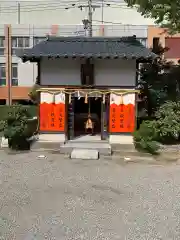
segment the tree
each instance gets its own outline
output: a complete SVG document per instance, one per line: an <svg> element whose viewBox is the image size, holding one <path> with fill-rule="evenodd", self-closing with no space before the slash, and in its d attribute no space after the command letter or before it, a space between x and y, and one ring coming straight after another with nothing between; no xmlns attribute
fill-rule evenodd
<svg viewBox="0 0 180 240"><path fill-rule="evenodd" d="M141 106L139 110L145 109L146 113L150 117L154 116L155 111L163 104L167 101L178 101L180 98L180 65L178 64L176 65L171 62L166 61L163 57L164 52L168 50L159 45L156 49L152 49L153 52L159 55L156 61L150 63L146 63L141 66L139 73L140 73L140 77L138 82L138 86L141 91Z"/></svg>
<svg viewBox="0 0 180 240"><path fill-rule="evenodd" d="M38 90L40 86L38 84L38 79L37 79L35 84L33 86L31 90L28 95L29 95L30 98L33 103L36 104L38 103L38 99L39 95L37 91Z"/></svg>
<svg viewBox="0 0 180 240"><path fill-rule="evenodd" d="M159 24L168 29L171 33L175 33L180 31L180 1L178 0L129 0L125 0L126 3L131 7L137 7L137 9L143 16L153 18L157 24Z"/></svg>

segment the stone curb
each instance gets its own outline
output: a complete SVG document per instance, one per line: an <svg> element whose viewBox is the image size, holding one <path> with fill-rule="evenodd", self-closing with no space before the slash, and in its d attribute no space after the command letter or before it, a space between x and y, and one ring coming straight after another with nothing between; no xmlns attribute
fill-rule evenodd
<svg viewBox="0 0 180 240"><path fill-rule="evenodd" d="M180 164L180 153L176 151L170 151L166 152L164 151L158 156L153 156L147 153L142 153L135 151L137 150L130 149L128 152L128 149L122 150L118 149L114 151L114 153L110 156L99 155L101 160L105 160L114 161L120 163L151 163L155 164L164 163L173 163ZM65 159L70 159L70 155L68 154L64 154L60 153L60 149L58 148L52 147L53 143L50 147L51 148L45 147L35 148L31 148L30 152L35 152L39 153L46 152L54 154L58 154L62 155ZM1 146L0 151L4 151L8 153L9 154L19 154L26 153L28 152L20 151L15 153L8 150L8 146Z"/></svg>

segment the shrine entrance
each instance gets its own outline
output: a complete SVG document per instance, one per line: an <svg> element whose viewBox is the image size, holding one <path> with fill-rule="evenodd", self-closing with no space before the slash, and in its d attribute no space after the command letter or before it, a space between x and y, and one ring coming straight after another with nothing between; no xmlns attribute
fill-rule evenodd
<svg viewBox="0 0 180 240"><path fill-rule="evenodd" d="M89 97L87 103L85 97L80 97L82 98L75 97L74 100L74 137L77 137L85 135L101 135L101 106L102 98L100 97L97 98L93 97Z"/></svg>
<svg viewBox="0 0 180 240"><path fill-rule="evenodd" d="M66 142L70 140L78 140L82 139L85 141L109 140L108 128L109 124L109 94L105 95L98 93L94 93L92 92L88 94L87 90L81 90L71 94L66 94L66 117L65 128Z"/></svg>

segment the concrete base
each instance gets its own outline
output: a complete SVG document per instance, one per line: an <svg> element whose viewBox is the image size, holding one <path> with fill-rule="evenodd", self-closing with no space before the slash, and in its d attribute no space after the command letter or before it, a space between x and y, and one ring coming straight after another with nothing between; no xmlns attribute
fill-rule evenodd
<svg viewBox="0 0 180 240"><path fill-rule="evenodd" d="M97 160L99 157L98 151L97 150L83 149L73 149L71 153L71 159L76 159L91 160Z"/></svg>
<svg viewBox="0 0 180 240"><path fill-rule="evenodd" d="M57 134L39 134L38 140L41 142L57 142L62 143L60 142L65 142L65 135L64 133L61 133Z"/></svg>
<svg viewBox="0 0 180 240"><path fill-rule="evenodd" d="M111 154L111 147L109 143L101 141L97 142L79 142L71 141L65 144L60 146L60 153L65 154L69 154L69 156L74 149L89 150L94 150L98 151L100 155L110 156Z"/></svg>
<svg viewBox="0 0 180 240"><path fill-rule="evenodd" d="M2 137L1 140L1 148L8 148L8 139L7 139L4 137Z"/></svg>
<svg viewBox="0 0 180 240"><path fill-rule="evenodd" d="M60 144L64 144L65 140L65 134L39 134L39 136L38 136L36 141L32 144L32 149L47 149L56 150L60 148Z"/></svg>
<svg viewBox="0 0 180 240"><path fill-rule="evenodd" d="M132 135L128 135L122 134L120 135L111 135L109 136L109 140L110 144L117 144L128 145L133 144L133 137Z"/></svg>

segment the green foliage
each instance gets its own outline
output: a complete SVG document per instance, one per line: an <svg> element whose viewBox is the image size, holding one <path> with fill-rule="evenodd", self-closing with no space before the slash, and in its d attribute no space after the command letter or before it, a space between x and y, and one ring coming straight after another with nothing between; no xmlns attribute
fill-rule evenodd
<svg viewBox="0 0 180 240"><path fill-rule="evenodd" d="M10 148L17 149L23 149L21 150L27 149L29 148L29 144L28 140L32 135L33 134L32 131L30 131L28 123L31 116L30 115L26 108L21 106L22 105L15 105L10 109L13 111L10 111L4 120L2 120L1 124L4 135L4 137L8 139L9 145Z"/></svg>
<svg viewBox="0 0 180 240"><path fill-rule="evenodd" d="M180 138L180 102L167 101L167 102L162 105L155 114L156 120L150 121L144 121L140 126L139 130L137 130L134 134L134 143L136 148L140 150L146 151L153 154L157 152L159 148L159 144L158 143L168 144L177 143L177 142Z"/></svg>
<svg viewBox="0 0 180 240"><path fill-rule="evenodd" d="M135 146L138 150L147 152L153 154L157 154L159 149L159 145L157 141L156 142L157 137L156 128L156 121L144 121L140 126L139 130L135 131L134 134L134 142Z"/></svg>
<svg viewBox="0 0 180 240"><path fill-rule="evenodd" d="M157 120L156 121L156 130L158 137L159 141L163 143L172 143L178 140L179 139L180 131L180 102L176 102L168 101L160 107L158 111L155 114Z"/></svg>
<svg viewBox="0 0 180 240"><path fill-rule="evenodd" d="M29 96L32 101L33 102L37 104L38 103L39 93L36 91L39 89L39 85L37 84L35 84L32 88L29 94Z"/></svg>
<svg viewBox="0 0 180 240"><path fill-rule="evenodd" d="M144 16L147 17L154 19L157 24L161 24L163 28L164 27L167 28L171 33L175 33L180 31L180 20L179 22L180 16L180 1L178 0L165 0L161 1L157 0L125 0L125 1L130 7L136 6L138 11Z"/></svg>
<svg viewBox="0 0 180 240"><path fill-rule="evenodd" d="M141 108L139 108L140 112L141 112L143 108L149 117L154 116L156 110L164 103L169 100L174 101L178 101L180 98L180 64L175 65L171 62L169 62L163 59L163 55L166 50L160 46L156 46L156 49L152 49L153 52L158 53L159 57L156 61L150 63L146 63L142 65L139 71L139 75L140 77L138 83L138 87L141 91Z"/></svg>
<svg viewBox="0 0 180 240"><path fill-rule="evenodd" d="M12 113L16 111L16 106L17 108L20 106L16 105L9 106L5 105L1 105L0 108L0 120L3 120L7 118L10 112L11 113ZM31 118L37 116L38 114L38 110L37 106L31 105L21 105L21 107L27 109L27 111L29 115Z"/></svg>

